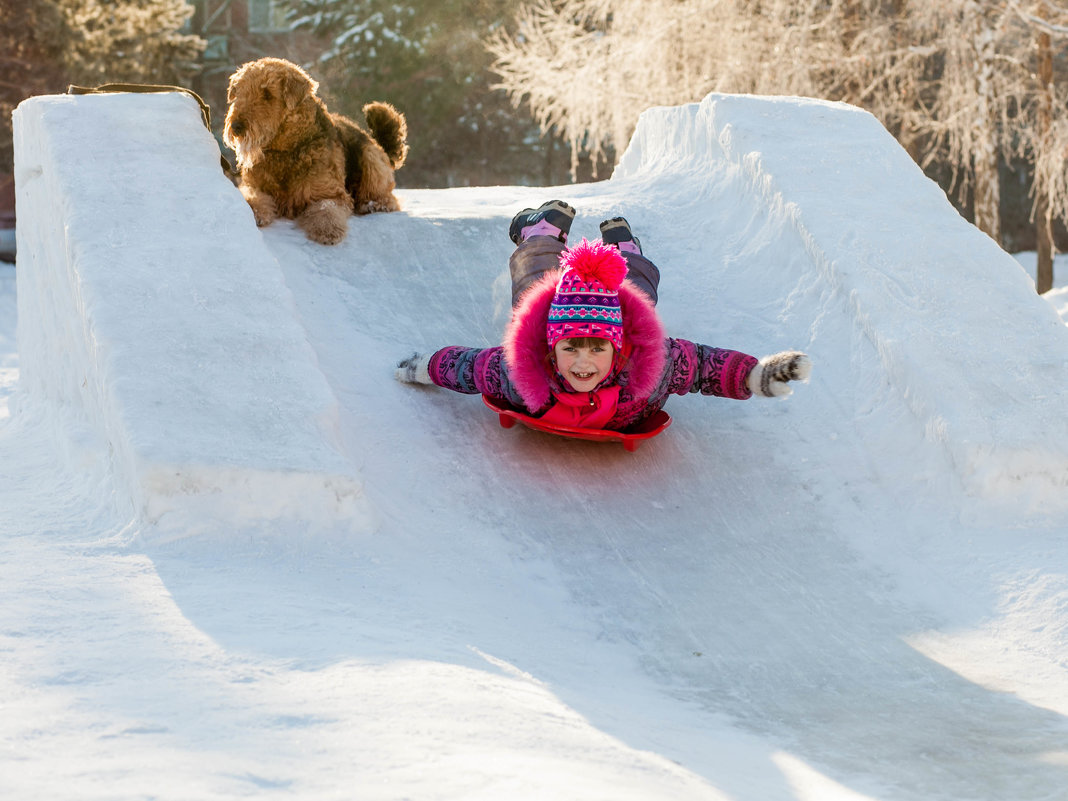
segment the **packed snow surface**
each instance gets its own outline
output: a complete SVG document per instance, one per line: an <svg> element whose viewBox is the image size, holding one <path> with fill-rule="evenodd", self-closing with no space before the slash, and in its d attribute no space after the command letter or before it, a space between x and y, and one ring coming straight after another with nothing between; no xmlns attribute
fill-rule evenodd
<svg viewBox="0 0 1068 801"><path fill-rule="evenodd" d="M1064 801L1068 769L1068 327L1018 262L960 217L872 116L847 106L806 100L710 95L699 104L647 110L610 181L572 186L400 190L403 212L354 218L341 246L318 246L287 220L262 229L219 168L218 151L192 100L179 94L33 97L15 111L19 265L0 271L0 798L23 799L698 799L734 801ZM502 427L477 398L393 381L396 360L449 344L496 345L508 316L507 226L514 212L556 196L579 208L571 238L595 237L600 219L624 214L663 273L659 309L670 334L758 355L795 347L812 355L814 376L784 401L672 398L673 427L636 451Z"/></svg>

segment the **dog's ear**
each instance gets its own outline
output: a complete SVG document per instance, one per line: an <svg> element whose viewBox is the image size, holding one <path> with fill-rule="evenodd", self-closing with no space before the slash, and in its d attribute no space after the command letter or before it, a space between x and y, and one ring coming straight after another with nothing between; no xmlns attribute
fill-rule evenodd
<svg viewBox="0 0 1068 801"><path fill-rule="evenodd" d="M302 71L293 70L286 72L282 88L282 93L287 109L292 109L317 90L319 84Z"/></svg>
<svg viewBox="0 0 1068 801"><path fill-rule="evenodd" d="M227 95L227 103L233 103L236 97L236 87L242 76L245 68L241 68L230 76L228 84Z"/></svg>

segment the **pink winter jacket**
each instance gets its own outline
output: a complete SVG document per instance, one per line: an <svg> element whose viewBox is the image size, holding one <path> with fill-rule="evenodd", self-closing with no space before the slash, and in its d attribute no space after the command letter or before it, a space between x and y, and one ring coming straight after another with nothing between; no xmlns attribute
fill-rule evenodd
<svg viewBox="0 0 1068 801"><path fill-rule="evenodd" d="M748 399L752 394L745 381L758 359L746 354L667 337L651 300L627 280L619 289L624 329L625 357L612 377L583 401L598 409L605 403L614 404L613 412L599 411L595 417L605 421L597 427L613 430L626 430L662 408L670 394L682 395L693 392L735 399ZM429 366L430 379L438 386L467 394L484 394L513 405L531 416L540 417L559 404L558 396L570 394L568 406L583 406L573 402L588 393L574 393L551 364L545 326L560 272L554 270L541 278L525 292L514 309L501 346L483 349L450 346L433 353Z"/></svg>

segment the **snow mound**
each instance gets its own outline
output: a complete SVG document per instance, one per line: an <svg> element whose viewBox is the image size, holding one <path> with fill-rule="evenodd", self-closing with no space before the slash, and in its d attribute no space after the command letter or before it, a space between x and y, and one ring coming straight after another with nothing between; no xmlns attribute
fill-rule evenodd
<svg viewBox="0 0 1068 801"><path fill-rule="evenodd" d="M957 213L938 186L929 180L873 115L849 105L796 98L764 98L710 94L699 104L646 110L612 180L645 181L651 191L671 174L700 185L712 171L701 166L725 162L746 194L759 198L768 216L805 255L815 278L831 293L846 300L854 323L878 353L884 380L896 389L925 429L927 438L944 446L967 489L977 496L998 496L1014 504L1027 497L1033 505L1065 502L1068 492L1068 331L1050 304L1035 294L1033 282L1013 258ZM716 231L718 208L710 207L708 228ZM701 197L699 185L681 194Z"/></svg>
<svg viewBox="0 0 1068 801"><path fill-rule="evenodd" d="M389 330L366 333L400 342L406 335L395 314L406 302L387 293L424 292L428 264L444 254L411 253L410 278L385 269L397 259L394 243L414 236L433 206L433 193L413 192L410 212L357 222L380 234L330 249L286 239L286 222L271 227L265 239L240 195L219 169L217 147L191 98L178 94L132 95L33 97L15 113L19 226L19 336L25 389L80 411L108 442L121 488L143 521L187 531L205 517L234 522L283 517L369 529L373 515L338 425L338 400L320 365L329 331L315 331L314 308L297 310L291 290L306 257L311 275L332 271L332 261L361 258L365 279L388 274L358 317ZM1068 331L1016 262L959 215L873 116L847 105L796 99L710 95L698 104L645 111L611 181L574 189L594 206L623 198L628 213L669 232L683 222L731 244L721 257L727 271L745 263L747 228L730 217L743 207L762 227L757 240L784 264L747 265L754 279L781 286L783 347L813 345L830 301L845 309L853 335L848 368L826 372L835 393L863 400L875 390L894 393L919 423L925 440L944 450L968 493L1035 508L1068 499L1068 371ZM503 264L505 243L478 237L467 263ZM466 297L483 277L473 271L441 272L440 279ZM700 322L675 299L661 304L667 322ZM452 324L442 307L436 325L419 322L423 335ZM508 205L492 190L480 190L496 213Z"/></svg>
<svg viewBox="0 0 1068 801"><path fill-rule="evenodd" d="M233 523L275 517L364 524L367 514L358 477L336 445L337 404L294 313L292 298L277 262L265 246L245 201L220 170L218 145L202 124L196 102L182 94L42 96L23 102L14 113L18 215L18 331L23 389L82 413L108 442L118 483L142 520L189 533L189 524L206 517Z"/></svg>
<svg viewBox="0 0 1068 801"><path fill-rule="evenodd" d="M1014 263L959 217L871 118L846 106L791 99L711 96L698 105L648 111L612 180L573 186L401 190L403 212L351 218L348 239L331 248L309 241L290 220L257 230L188 97L135 95L32 99L16 114L19 211L18 317L21 353L0 349L0 418L17 373L12 419L0 421L0 741L13 756L0 769L1 798L343 798L358 786L362 798L648 799L1033 801L1063 797L1068 780L1068 512L1064 507L1064 335ZM670 334L759 355L799 347L814 357L814 376L787 401L672 397L672 429L635 452L501 426L477 398L393 381L396 359L445 344L495 345L510 314L507 224L516 211L555 196L576 205L573 239L597 237L597 221L623 213L663 273L658 309ZM14 269L0 276L0 345L11 340ZM162 535L205 533L177 544Z"/></svg>

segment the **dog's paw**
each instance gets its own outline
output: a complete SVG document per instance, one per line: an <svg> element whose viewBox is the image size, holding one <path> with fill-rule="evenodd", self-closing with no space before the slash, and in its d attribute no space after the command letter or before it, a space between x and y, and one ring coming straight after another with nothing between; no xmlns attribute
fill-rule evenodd
<svg viewBox="0 0 1068 801"><path fill-rule="evenodd" d="M257 226L262 227L269 225L277 219L277 212L276 207L272 199L268 196L257 193L245 192L247 201L253 212Z"/></svg>
<svg viewBox="0 0 1068 801"><path fill-rule="evenodd" d="M346 229L327 229L325 230L306 230L307 236L312 240L325 245L334 245L343 241L347 233Z"/></svg>
<svg viewBox="0 0 1068 801"><path fill-rule="evenodd" d="M348 228L347 221L349 214L348 210L333 200L323 200L308 209L298 218L297 222L309 238L322 244L331 245L338 244L346 237Z"/></svg>
<svg viewBox="0 0 1068 801"><path fill-rule="evenodd" d="M399 211L400 205L395 197L391 197L384 199L368 199L356 205L355 213L359 215L364 215L374 213Z"/></svg>

